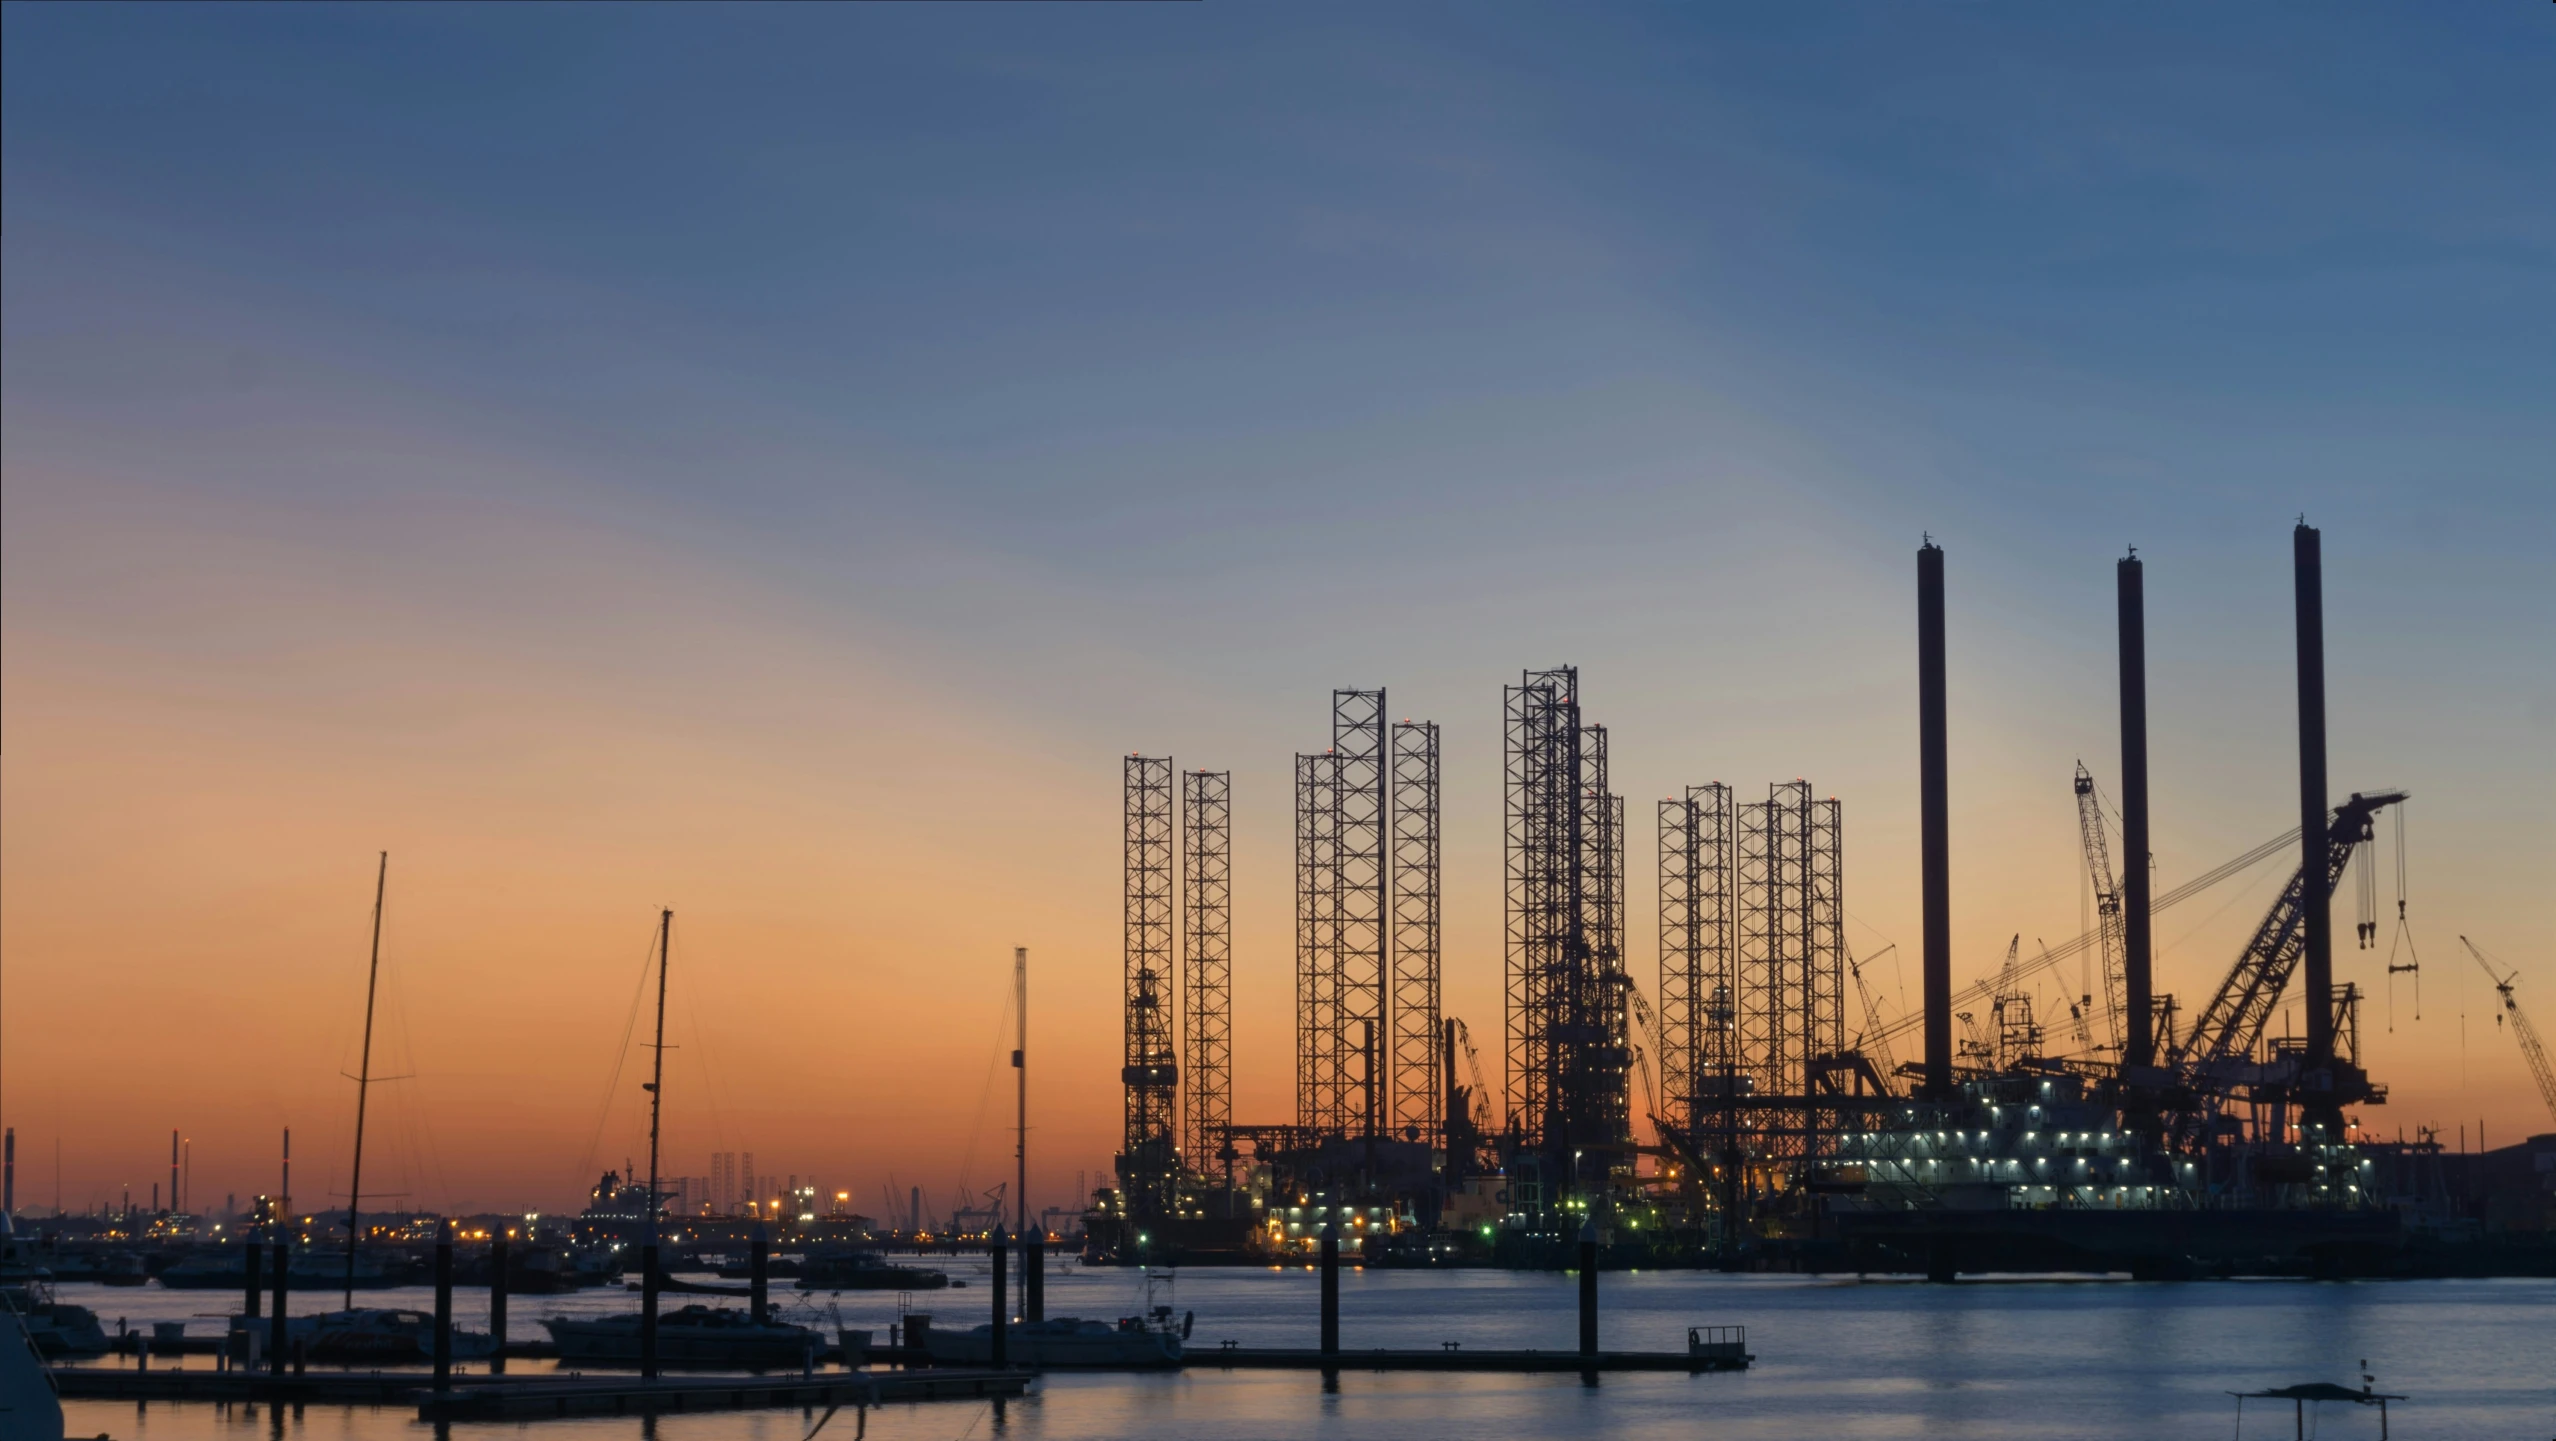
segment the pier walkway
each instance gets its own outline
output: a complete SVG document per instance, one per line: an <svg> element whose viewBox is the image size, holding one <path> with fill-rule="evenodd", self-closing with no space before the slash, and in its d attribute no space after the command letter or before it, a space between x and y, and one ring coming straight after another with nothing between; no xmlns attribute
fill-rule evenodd
<svg viewBox="0 0 2556 1441"><path fill-rule="evenodd" d="M1186 1369L1268 1369L1483 1372L1700 1372L1745 1370L1752 1358L1699 1355L1683 1352L1600 1351L1591 1356L1568 1350L1467 1350L1463 1348L1344 1350L1328 1354L1316 1349L1234 1347L1225 1349L1189 1351L1183 1362Z"/></svg>
<svg viewBox="0 0 2556 1441"><path fill-rule="evenodd" d="M257 1371L169 1368L152 1371L60 1366L52 1372L64 1398L146 1401L263 1402L294 1405L417 1404L421 1420L533 1419L603 1415L700 1412L763 1408L857 1406L1021 1396L1033 1378L1027 1372L945 1368L926 1371L767 1376L703 1375L658 1378L577 1376L475 1377L438 1394L429 1375L413 1371L325 1372L278 1378Z"/></svg>

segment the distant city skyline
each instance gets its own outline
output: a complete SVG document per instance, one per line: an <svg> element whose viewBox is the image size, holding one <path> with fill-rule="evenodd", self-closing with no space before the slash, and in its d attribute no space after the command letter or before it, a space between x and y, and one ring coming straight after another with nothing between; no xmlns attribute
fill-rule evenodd
<svg viewBox="0 0 2556 1441"><path fill-rule="evenodd" d="M631 1008L659 906L674 908L665 1155L755 1154L855 1196L1008 1179L1011 948L1029 946L1032 1195L1097 1185L1119 1132L1120 757L1233 772L1236 1119L1291 1115L1289 756L1322 741L1332 687L1374 687L1445 730L1446 1011L1490 1035L1501 1010L1499 691L1524 669L1576 663L1633 811L1693 783L1810 780L1842 801L1848 941L1897 1009L1913 995L1918 924L1912 552L1930 532L1948 561L1955 976L2087 927L2073 766L2116 785L2111 567L2132 544L2146 562L2157 884L2172 887L2296 824L2288 529L2302 512L2324 536L2334 793L2402 786L2419 979L2395 975L2394 829L2383 824L2379 948L2336 947L2387 1102L2367 1125L2516 1141L2550 1122L2461 934L2521 971L2520 1000L2556 1027L2556 483L2556 110L2540 13L2190 9L2181 25L2078 9L1449 8L696 9L10 7L0 18L0 516L0 1121L18 1130L18 1196L83 1208L161 1179L178 1126L203 1196L270 1192L288 1124L303 1199L343 1194L375 853L390 851L381 1032L364 1189L430 1209L567 1208L647 1135ZM2273 865L2158 918L2160 990L2205 994L2269 899ZM1634 826L1630 971L1656 983L1651 835Z"/></svg>

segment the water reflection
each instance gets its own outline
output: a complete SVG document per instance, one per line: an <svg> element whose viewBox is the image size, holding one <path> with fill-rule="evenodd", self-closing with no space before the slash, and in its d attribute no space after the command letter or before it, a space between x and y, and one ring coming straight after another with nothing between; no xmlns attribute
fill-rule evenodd
<svg viewBox="0 0 2556 1441"><path fill-rule="evenodd" d="M1714 1438L1905 1436L2142 1438L2226 1434L2227 1392L2313 1380L2351 1382L2366 1355L2384 1388L2413 1396L2395 1415L2400 1435L2548 1435L2553 1417L2544 1372L2556 1329L2556 1282L2276 1283L1966 1282L1960 1286L1684 1273L1607 1276L1601 1342L1608 1349L1679 1349L1689 1324L1746 1324L1757 1367L1738 1375L1496 1375L1360 1371L1354 1352L1378 1346L1573 1349L1575 1298L1568 1278L1488 1272L1352 1273L1343 1277L1344 1366L1336 1373L1215 1370L1217 1343L1307 1346L1318 1325L1315 1279L1302 1271L1190 1272L1178 1278L1179 1305L1199 1313L1191 1370L1153 1377L1052 1375L1021 1401L892 1406L832 1420L825 1441L975 1438L1357 1438L1545 1441L1556 1436L1693 1439L1706 1415ZM314 1407L288 1418L276 1407L69 1402L71 1435L113 1434L120 1441L258 1441L444 1441L804 1441L819 1418L793 1411L430 1427L403 1407ZM1051 1272L1048 1314L1116 1317L1138 1299L1125 1272ZM885 1330L898 1316L893 1294L793 1295L790 1304L826 1323ZM86 1300L141 1326L201 1310L203 1295L144 1288ZM593 1293L517 1300L512 1332L536 1340L541 1316L622 1308L632 1297ZM929 1296L941 1324L973 1323L982 1290ZM473 1323L485 1297L463 1293L456 1311ZM2359 1417L2336 1415L2328 1423L2356 1436Z"/></svg>

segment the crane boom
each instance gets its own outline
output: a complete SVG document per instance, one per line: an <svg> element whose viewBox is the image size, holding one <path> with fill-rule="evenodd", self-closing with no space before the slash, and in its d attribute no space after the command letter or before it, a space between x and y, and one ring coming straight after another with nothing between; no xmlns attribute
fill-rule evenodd
<svg viewBox="0 0 2556 1441"><path fill-rule="evenodd" d="M2286 886L2189 1032L2176 1058L2184 1068L2205 1074L2251 1057L2305 950L2305 896L2310 877L2304 866ZM2327 902L2338 885L2356 847L2368 836L2371 819L2379 809L2407 798L2400 790L2354 795L2332 813L2320 875L2315 876L2318 903ZM2323 998L2310 998L2312 1004L2330 1003Z"/></svg>
<svg viewBox="0 0 2556 1441"><path fill-rule="evenodd" d="M1887 1078L1896 1074L1896 1066L1874 997L1862 974L1862 966L1873 962L1895 950L1895 943L1891 943L1858 962L1849 954L1847 960L1849 971L1862 1004L1867 1029L1854 1040L1857 1049L1870 1048L1880 1075Z"/></svg>
<svg viewBox="0 0 2556 1441"><path fill-rule="evenodd" d="M2296 827L2154 898L2151 910L2161 912L2279 854L2295 851L2300 833ZM2021 965L2015 979L2028 979L2078 955L2099 942L2100 928L2084 933ZM1874 1039L1893 1039L1916 1031L1924 1021L1923 1008L1911 1008L1874 1033ZM1953 996L1954 1006L1985 1004L1992 999L2000 978L1983 979Z"/></svg>
<svg viewBox="0 0 2556 1441"><path fill-rule="evenodd" d="M2080 822L2082 850L2092 883L2096 908L2100 966L2111 1052L2117 1057L2124 1053L2127 1026L2126 945L2121 894L2109 860L2107 835L2094 778L2081 760L2077 765L2073 784Z"/></svg>
<svg viewBox="0 0 2556 1441"><path fill-rule="evenodd" d="M2552 1119L2556 1119L2556 1068L2552 1068L2546 1049L2525 1012L2518 1005L2514 992L2517 970L2498 976L2482 951L2462 934L2460 941L2493 983L2502 1003L2503 1015L2498 1017L2498 1025L2504 1016L2510 1019L2513 1031Z"/></svg>

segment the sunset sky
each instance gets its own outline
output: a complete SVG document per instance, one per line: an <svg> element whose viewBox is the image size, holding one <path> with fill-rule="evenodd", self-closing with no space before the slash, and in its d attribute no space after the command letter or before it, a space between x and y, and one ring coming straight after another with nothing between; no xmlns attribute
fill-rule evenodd
<svg viewBox="0 0 2556 1441"><path fill-rule="evenodd" d="M2086 924L2071 766L2116 785L2112 564L2132 544L2147 561L2157 883L2169 888L2295 823L2289 528L2302 512L2325 536L2334 791L2404 786L2419 989L2384 975L2396 857L2381 854L2382 953L2351 949L2352 889L2337 897L2338 977L2365 985L2364 1058L2394 1093L2365 1123L2514 1141L2551 1123L2459 934L2520 969L2523 1004L2556 1018L2556 24L2548 7L2188 7L2182 25L2081 7L627 8L9 6L1 49L0 1118L19 1133L21 1200L85 1206L165 1178L168 1131L191 1137L197 1203L274 1189L277 1131L293 1126L301 1201L344 1189L376 853L391 852L379 1098L366 1184L429 1207L563 1207L646 1141L628 1026L659 907L675 909L666 1171L699 1176L719 1149L877 1201L889 1179L948 1197L1009 1174L1004 1002L1014 945L1032 948L1035 1199L1060 1205L1117 1147L1120 758L1135 751L1234 773L1238 1120L1290 1119L1289 756L1325 744L1330 688L1387 686L1392 712L1445 726L1447 1003L1498 1060L1500 687L1524 668L1577 664L1633 816L1633 974L1655 989L1652 804L1690 782L1808 779L1843 801L1850 942L1897 1005L1918 977L1913 551L1928 532L1948 551L1956 979ZM2159 917L2159 985L2198 1005L2281 882L2270 866Z"/></svg>

